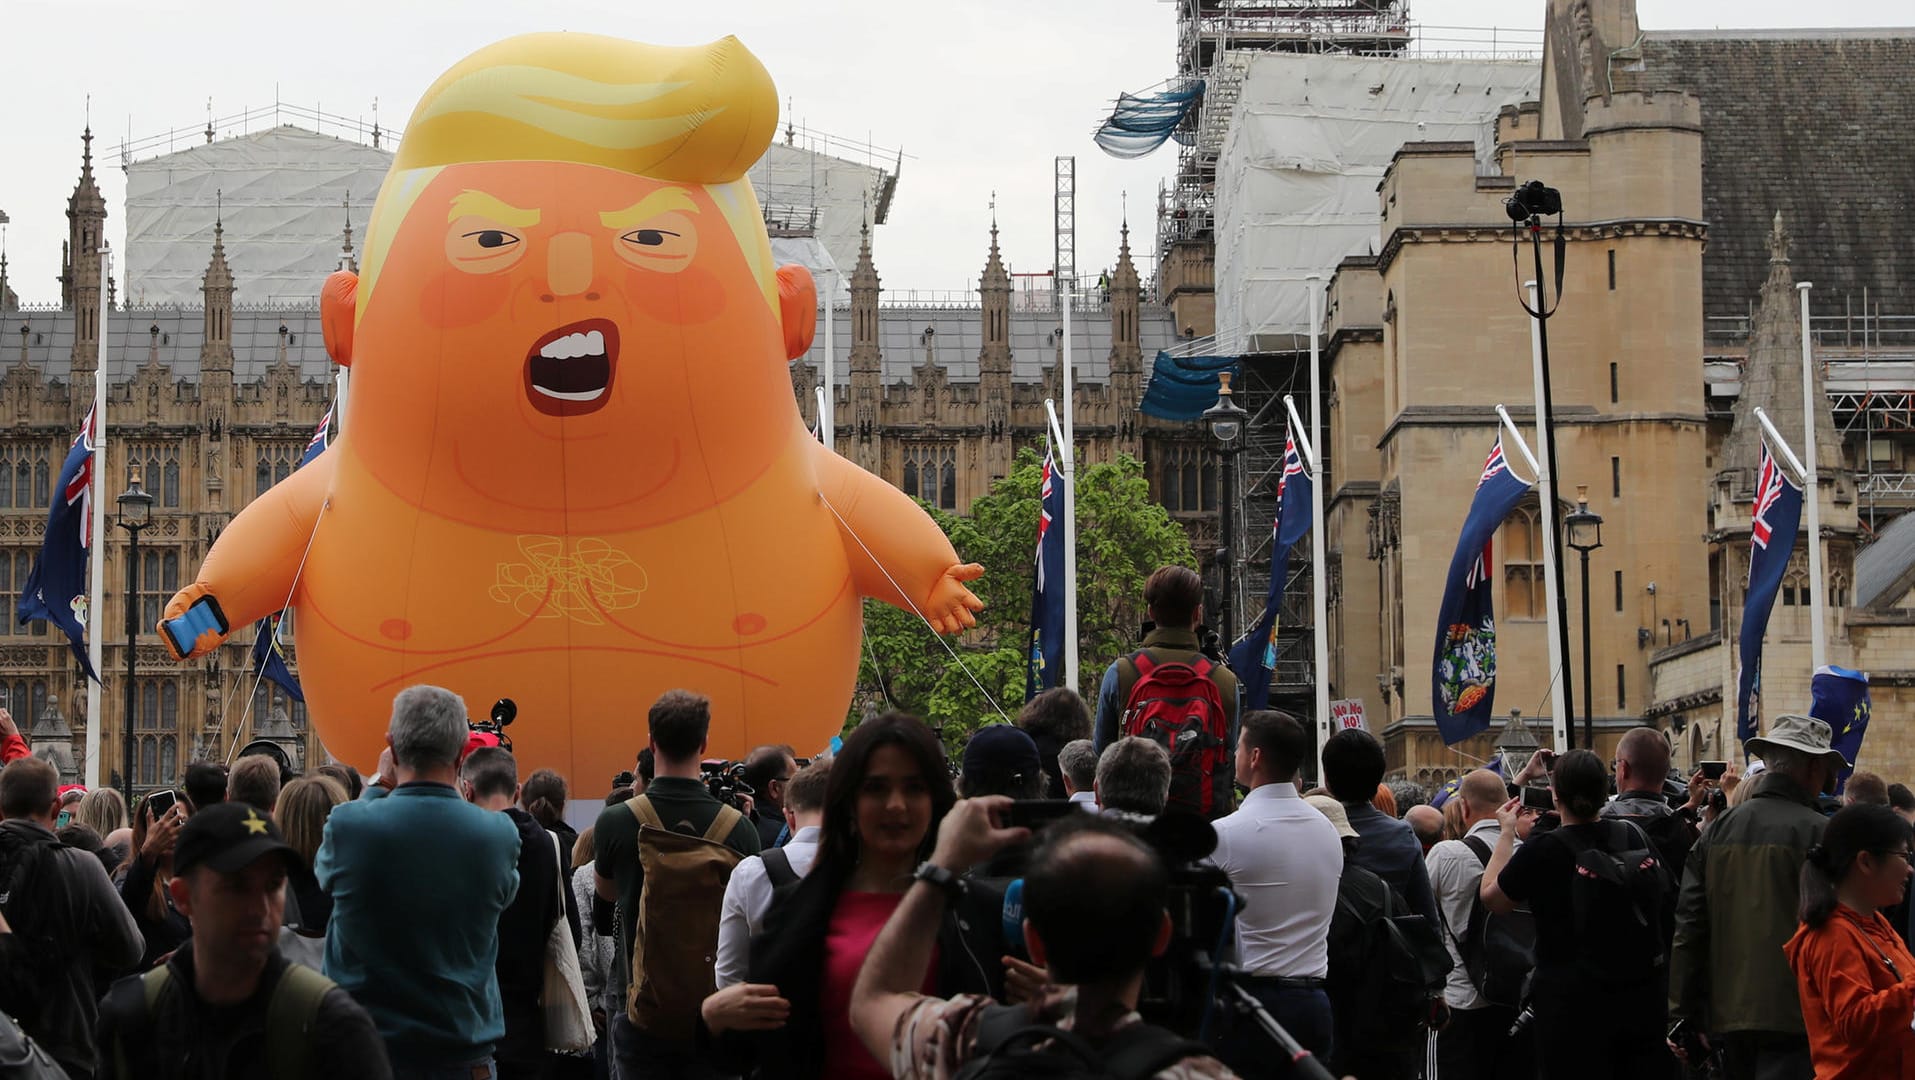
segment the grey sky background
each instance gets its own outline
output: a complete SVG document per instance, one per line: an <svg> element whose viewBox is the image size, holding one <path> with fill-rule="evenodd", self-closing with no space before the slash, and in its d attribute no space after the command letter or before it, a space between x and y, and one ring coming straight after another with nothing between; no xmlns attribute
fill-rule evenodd
<svg viewBox="0 0 1915 1080"><path fill-rule="evenodd" d="M876 233L875 258L887 289L959 290L974 282L985 257L994 189L1003 250L1013 271L1045 272L1052 263L1052 167L1058 154L1077 155L1077 263L1089 275L1114 261L1124 191L1140 270L1149 275L1156 191L1176 161L1172 145L1141 161L1118 161L1099 152L1088 136L1118 91L1145 89L1174 74L1175 7L1164 0L891 0L731 0L727 3L567 0L536 4L503 0L255 0L248 2L6 0L0 99L8 104L8 133L0 157L0 209L12 218L6 230L11 282L25 303L56 301L65 204L78 173L87 94L91 93L97 173L109 205L109 239L124 247L123 175L111 150L125 138L204 126L208 97L220 116L282 100L370 121L375 97L385 126L403 126L420 92L447 67L483 44L517 33L553 29L588 31L668 44L692 44L735 33L766 63L797 120L813 129L898 150L907 155L889 222ZM1813 5L1767 0L1639 0L1644 29L1890 25L1910 23L1905 5L1884 0L1829 0ZM1411 0L1412 20L1429 26L1540 29L1546 0Z"/></svg>

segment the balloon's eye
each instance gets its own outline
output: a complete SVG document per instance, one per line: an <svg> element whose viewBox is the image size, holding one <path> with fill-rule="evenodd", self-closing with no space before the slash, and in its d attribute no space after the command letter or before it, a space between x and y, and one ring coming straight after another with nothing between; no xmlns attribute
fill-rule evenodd
<svg viewBox="0 0 1915 1080"><path fill-rule="evenodd" d="M676 273L690 264L698 248L698 228L695 217L689 213L673 211L655 216L636 227L620 231L613 246L618 255L630 265L643 270L662 273Z"/></svg>
<svg viewBox="0 0 1915 1080"><path fill-rule="evenodd" d="M519 243L519 239L511 234L500 230L481 230L466 235L474 239L479 247L487 249L496 249Z"/></svg>
<svg viewBox="0 0 1915 1080"><path fill-rule="evenodd" d="M680 234L666 230L656 229L639 229L625 234L623 239L631 243L648 247L661 247L667 243L667 238L677 238Z"/></svg>
<svg viewBox="0 0 1915 1080"><path fill-rule="evenodd" d="M527 247L520 233L504 228L475 215L453 223L447 234L445 252L452 265L463 272L478 274L490 274L511 268L519 262Z"/></svg>

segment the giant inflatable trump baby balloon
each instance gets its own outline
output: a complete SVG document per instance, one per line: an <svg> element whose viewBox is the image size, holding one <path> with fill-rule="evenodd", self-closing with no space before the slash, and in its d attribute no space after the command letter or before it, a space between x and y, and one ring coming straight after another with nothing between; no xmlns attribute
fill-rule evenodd
<svg viewBox="0 0 1915 1080"><path fill-rule="evenodd" d="M504 695L520 705L512 735L523 769L554 766L587 787L630 763L646 741L645 709L661 691L684 686L713 700L712 753L734 755L765 741L817 747L838 730L851 698L860 649L862 596L917 609L946 634L970 625L981 604L963 583L979 576L912 500L809 438L785 366L810 346L816 292L805 269L774 267L760 208L744 173L766 150L777 122L776 90L761 63L733 37L702 48L666 48L583 34L514 37L476 52L438 79L416 108L370 219L361 275L334 274L321 301L328 350L353 376L342 433L330 450L252 503L225 528L194 581L167 604L163 640L191 657L291 601L302 682L319 734L335 756L369 767L380 751L394 693L420 681L451 687L476 711Z"/></svg>

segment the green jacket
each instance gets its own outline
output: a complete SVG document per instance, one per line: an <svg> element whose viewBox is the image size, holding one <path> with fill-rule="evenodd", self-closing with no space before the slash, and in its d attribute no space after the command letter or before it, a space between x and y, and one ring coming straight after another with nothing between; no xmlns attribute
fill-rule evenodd
<svg viewBox="0 0 1915 1080"><path fill-rule="evenodd" d="M1805 1030L1796 981L1782 949L1797 929L1798 877L1809 847L1820 841L1826 822L1802 786L1781 775L1768 774L1748 800L1722 814L1703 834L1689 855L1677 905L1671 961L1670 1017L1698 1020L1708 1034L1757 1031L1802 1034Z"/></svg>

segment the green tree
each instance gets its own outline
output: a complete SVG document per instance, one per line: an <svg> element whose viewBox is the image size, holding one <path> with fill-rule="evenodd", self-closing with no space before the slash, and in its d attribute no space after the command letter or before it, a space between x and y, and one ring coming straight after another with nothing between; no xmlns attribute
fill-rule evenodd
<svg viewBox="0 0 1915 1080"><path fill-rule="evenodd" d="M953 747L978 726L999 721L998 708L1013 716L1023 701L1042 462L1036 449L1022 449L1011 472L973 503L967 515L951 515L927 507L964 559L982 564L987 573L972 586L986 606L974 631L941 642L915 614L873 601L865 603L865 649L848 724L874 710L901 709L927 718ZM1150 496L1140 461L1122 454L1115 461L1080 467L1077 479L1078 600L1080 656L1079 691L1092 706L1106 664L1135 646L1144 613L1141 590L1150 572L1167 563L1195 564L1186 534Z"/></svg>

